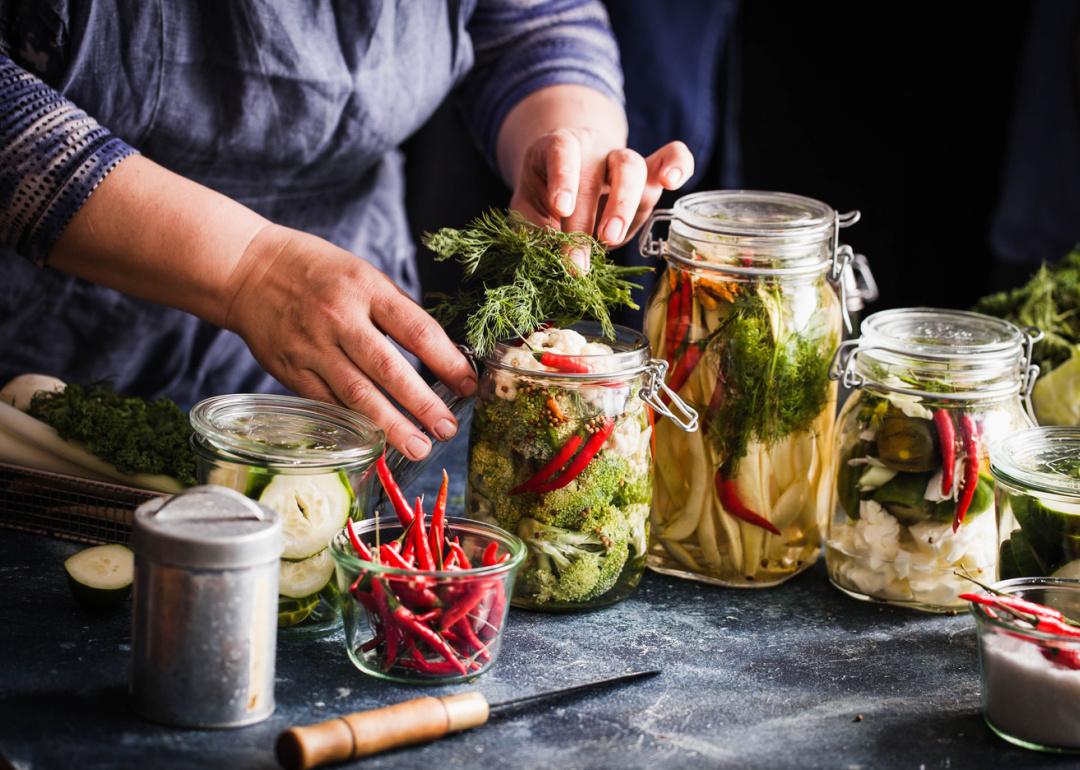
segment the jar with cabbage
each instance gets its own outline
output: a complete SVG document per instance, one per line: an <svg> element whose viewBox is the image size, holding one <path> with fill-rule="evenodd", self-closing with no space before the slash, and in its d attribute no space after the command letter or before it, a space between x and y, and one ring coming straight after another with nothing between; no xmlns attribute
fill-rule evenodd
<svg viewBox="0 0 1080 770"><path fill-rule="evenodd" d="M929 611L952 611L966 605L956 597L972 587L966 576L986 583L993 580L999 553L988 447L997 440L1032 423L1024 402L1038 371L1028 363L1037 330L1022 331L1011 323L971 312L918 308L891 310L873 314L863 322L861 338L843 344L832 375L856 390L837 419L836 446L838 457L836 506L827 537L827 569L834 586L857 598L878 600Z"/></svg>
<svg viewBox="0 0 1080 770"><path fill-rule="evenodd" d="M656 424L656 486L651 514L653 538L648 564L653 570L716 584L743 587L765 587L782 583L816 561L830 500L833 457L831 434L836 406L836 387L828 378L830 360L842 337L842 305L836 291L854 255L849 247L837 245L838 229L857 221L857 212L841 215L820 201L783 193L728 191L699 193L678 199L674 208L653 218L671 220L668 239L656 242L647 228L642 238L642 254L663 256L668 266L648 309L644 328L655 352L670 363L666 384L698 412L702 430L688 435L661 419Z"/></svg>

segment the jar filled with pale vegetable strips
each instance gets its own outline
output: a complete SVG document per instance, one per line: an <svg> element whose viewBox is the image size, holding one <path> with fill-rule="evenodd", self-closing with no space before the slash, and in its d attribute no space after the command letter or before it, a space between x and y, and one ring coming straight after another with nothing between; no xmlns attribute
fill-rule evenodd
<svg viewBox="0 0 1080 770"><path fill-rule="evenodd" d="M1032 424L1027 398L1038 371L1030 362L1032 344L1042 335L1035 329L1022 330L1007 321L963 311L916 308L881 311L863 321L860 338L843 343L831 374L855 391L839 415L836 433L837 470L835 507L827 537L827 568L831 582L849 595L932 611L952 611L966 605L958 596L973 588L968 578L992 583L998 561L998 542L988 448L995 442Z"/></svg>
<svg viewBox="0 0 1080 770"><path fill-rule="evenodd" d="M656 571L722 585L745 587L775 586L810 566L819 555L821 530L827 518L834 453L830 439L836 406L836 386L828 380L830 360L841 339L843 311L836 289L854 257L850 247L838 245L838 230L857 221L859 212L841 215L817 200L776 192L716 191L683 196L671 210L657 212L641 237L641 254L665 258L668 265L648 308L644 327L654 352L668 362L667 384L699 413L701 427L698 433L684 433L665 419L656 422L656 481L652 512L653 542L647 564ZM650 229L655 221L671 221L667 240L655 240Z"/></svg>
<svg viewBox="0 0 1080 770"><path fill-rule="evenodd" d="M625 598L642 579L648 547L648 516L653 487L651 454L652 434L651 406L684 421L681 429L693 429L695 417L677 397L671 407L660 400L664 363L650 358L648 344L639 332L616 326L613 340L605 337L599 324L582 321L571 328L543 328L520 340L499 344L485 359L470 434L467 510L469 517L490 521L523 539L528 551L516 581L512 605L531 609L563 611L610 604Z"/></svg>
<svg viewBox="0 0 1080 770"><path fill-rule="evenodd" d="M278 624L285 634L322 635L339 625L338 596L334 578L335 562L327 546L349 519L359 520L369 507L375 464L385 445L384 433L363 416L341 407L292 396L236 394L209 398L195 405L190 412L198 482L232 488L276 511L282 519L284 548L280 562Z"/></svg>

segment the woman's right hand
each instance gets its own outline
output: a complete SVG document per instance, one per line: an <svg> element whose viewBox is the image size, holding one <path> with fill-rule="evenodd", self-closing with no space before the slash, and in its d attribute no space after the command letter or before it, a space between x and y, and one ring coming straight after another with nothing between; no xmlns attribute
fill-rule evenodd
<svg viewBox="0 0 1080 770"><path fill-rule="evenodd" d="M439 324L374 266L321 238L275 225L267 225L257 232L234 270L223 326L237 332L248 344L257 361L278 380L301 396L342 404L369 417L387 432L388 442L413 461L430 453L431 441L391 403L380 387L416 418L433 435L442 440L450 439L458 429L454 416L390 340L414 354L459 395L469 396L476 390L476 373L464 355L456 348Z"/></svg>

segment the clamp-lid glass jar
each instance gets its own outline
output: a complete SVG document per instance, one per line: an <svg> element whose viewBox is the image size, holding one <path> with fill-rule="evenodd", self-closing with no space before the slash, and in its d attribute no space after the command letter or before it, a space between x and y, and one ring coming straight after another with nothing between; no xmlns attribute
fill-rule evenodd
<svg viewBox="0 0 1080 770"><path fill-rule="evenodd" d="M844 295L842 279L854 256L851 249L838 243L839 229L858 221L858 212L841 215L821 201L775 192L717 191L683 196L672 210L657 212L642 235L641 252L666 259L667 271L649 305L644 328L655 353L670 363L667 384L700 414L701 431L684 434L662 419L656 423L656 487L652 512L653 543L648 562L657 571L721 585L757 588L779 584L811 565L817 557L831 489L832 446L830 437L836 406L836 387L828 378L829 363L842 335L843 306L834 286ZM671 220L668 240L653 240L650 227L657 220Z"/></svg>
<svg viewBox="0 0 1080 770"><path fill-rule="evenodd" d="M1029 364L1032 344L1041 336L1036 330L1023 331L1007 321L965 311L912 308L877 312L863 321L861 338L842 344L831 375L856 391L842 409L836 429L836 503L827 538L827 564L830 580L849 595L934 611L949 611L965 606L957 597L972 586L957 573L985 581L992 579L997 561L997 541L987 447L993 442L1033 423L1024 403L1038 370Z"/></svg>
<svg viewBox="0 0 1080 770"><path fill-rule="evenodd" d="M333 559L327 545L349 518L360 519L369 506L374 462L381 454L385 443L383 432L363 416L342 407L292 396L237 394L209 398L196 404L190 412L198 482L232 488L276 511L282 520L284 547L280 568L278 622L285 631L321 635L339 623Z"/></svg>
<svg viewBox="0 0 1080 770"><path fill-rule="evenodd" d="M648 520L652 483L650 407L676 417L658 397L665 364L652 359L644 336L624 327L615 327L615 339L605 339L598 324L585 321L567 329L538 330L517 345L502 343L487 357L477 392L470 436L467 512L471 518L488 519L523 539L528 551L515 586L514 606L559 611L610 604L625 598L641 579L648 546ZM697 416L676 398L670 404L679 414L684 429L694 430Z"/></svg>
<svg viewBox="0 0 1080 770"><path fill-rule="evenodd" d="M1069 426L1046 426L1033 428L1007 436L990 447L990 470L995 482L999 556L998 575L1000 579L1047 576L1065 578L1080 578L1080 428Z"/></svg>

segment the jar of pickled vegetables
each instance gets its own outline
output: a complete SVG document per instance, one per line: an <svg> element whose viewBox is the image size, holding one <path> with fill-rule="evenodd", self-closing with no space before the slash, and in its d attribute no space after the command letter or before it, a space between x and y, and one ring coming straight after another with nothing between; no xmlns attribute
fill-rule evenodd
<svg viewBox="0 0 1080 770"><path fill-rule="evenodd" d="M1004 438L990 447L990 471L994 479L998 534L998 577L1003 580L1024 577L1047 577L1080 579L1080 428L1069 426L1044 426L1018 432Z"/></svg>
<svg viewBox="0 0 1080 770"><path fill-rule="evenodd" d="M280 565L278 623L285 634L322 635L339 624L337 588L334 579L335 562L327 546L349 519L360 519L369 508L374 466L384 447L384 433L363 416L341 407L292 396L237 394L209 398L196 404L190 412L198 483L230 487L276 511L282 519L284 548Z"/></svg>
<svg viewBox="0 0 1080 770"><path fill-rule="evenodd" d="M641 580L649 541L648 517L653 488L651 448L653 434L650 405L682 423L680 429L693 429L697 417L678 399L661 401L664 363L650 358L648 343L640 333L616 326L614 339L606 339L597 323L583 322L566 329L544 328L517 342L499 344L487 358L478 388L470 434L467 510L469 517L489 520L520 537L527 546L527 556L517 578L512 605L532 609L562 611L610 604L626 597Z"/></svg>
<svg viewBox="0 0 1080 770"><path fill-rule="evenodd" d="M957 596L973 587L962 575L986 582L994 579L998 546L988 448L994 442L1032 424L1025 401L1038 370L1029 364L1032 344L1039 338L1037 330L1023 331L1009 322L971 312L919 308L882 311L864 319L861 337L843 344L831 374L856 390L842 410L836 429L837 472L835 509L827 536L827 568L832 583L850 595L933 611L951 611L965 605Z"/></svg>
<svg viewBox="0 0 1080 770"><path fill-rule="evenodd" d="M858 212L841 215L823 203L795 195L771 192L717 191L683 196L672 210L656 213L641 237L642 254L664 257L668 267L646 312L645 331L655 353L670 363L666 381L700 416L701 430L687 434L665 419L656 421L656 486L652 510L653 543L647 564L656 571L721 585L761 588L779 584L810 566L817 558L830 497L833 456L831 434L836 406L836 387L827 374L842 333L843 305L836 289L854 257L850 247L838 245L838 230L857 221ZM655 220L671 220L668 239L656 241L649 230Z"/></svg>

